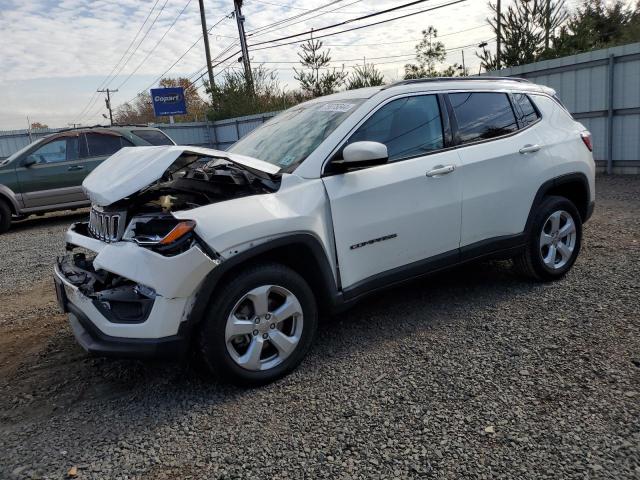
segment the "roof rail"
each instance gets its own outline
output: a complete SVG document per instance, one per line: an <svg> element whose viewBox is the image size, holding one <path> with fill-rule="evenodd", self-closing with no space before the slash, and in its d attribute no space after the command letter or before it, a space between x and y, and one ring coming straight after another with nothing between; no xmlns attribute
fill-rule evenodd
<svg viewBox="0 0 640 480"><path fill-rule="evenodd" d="M391 84L385 87L385 89L397 86L408 85L418 83L444 82L453 81L453 82L460 81L494 81L498 80L503 81L511 81L525 83L532 83L528 80L523 78L513 77L485 76L466 76L462 77L437 77L425 78L402 80Z"/></svg>
<svg viewBox="0 0 640 480"><path fill-rule="evenodd" d="M78 130L84 130L100 128L105 128L105 129L121 127L148 127L153 128L146 124L136 124L130 123L132 124L114 124L110 126L106 125L102 125L98 124L65 128L59 129L54 132L50 132L49 135L61 133Z"/></svg>

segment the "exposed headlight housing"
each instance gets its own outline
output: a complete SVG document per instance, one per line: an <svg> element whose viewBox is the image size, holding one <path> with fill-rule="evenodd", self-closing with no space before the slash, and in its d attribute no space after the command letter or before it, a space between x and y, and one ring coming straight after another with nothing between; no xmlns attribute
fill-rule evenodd
<svg viewBox="0 0 640 480"><path fill-rule="evenodd" d="M164 255L175 255L183 252L191 247L195 240L194 230L197 222L190 220L179 220L172 216L164 216L150 215L148 216L140 216L132 218L123 236L123 240L128 241L132 241L143 247L151 249Z"/></svg>

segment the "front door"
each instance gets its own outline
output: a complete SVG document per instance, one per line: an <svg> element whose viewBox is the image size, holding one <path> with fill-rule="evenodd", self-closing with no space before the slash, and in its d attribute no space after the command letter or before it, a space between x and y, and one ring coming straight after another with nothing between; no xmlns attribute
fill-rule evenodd
<svg viewBox="0 0 640 480"><path fill-rule="evenodd" d="M386 144L390 158L387 164L345 173L325 176L323 180L330 202L342 288L356 290L368 280L375 281L377 274L387 278L422 264L425 260L444 253L451 253L449 260L457 259L460 236L461 192L457 171L459 157L455 151L442 151L445 146L443 124L439 101L436 95L414 95L394 99L381 106L359 126L344 145L357 141L374 141ZM449 173L433 174L443 170Z"/></svg>
<svg viewBox="0 0 640 480"><path fill-rule="evenodd" d="M82 174L83 168L78 157L78 137L76 133L52 139L41 145L22 159L16 169L18 179L26 208L57 205L67 203L81 201L84 197L81 190Z"/></svg>

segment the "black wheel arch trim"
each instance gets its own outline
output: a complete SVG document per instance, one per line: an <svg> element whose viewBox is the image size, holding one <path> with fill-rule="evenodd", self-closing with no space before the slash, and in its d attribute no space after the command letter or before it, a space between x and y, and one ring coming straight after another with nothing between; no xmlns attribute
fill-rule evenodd
<svg viewBox="0 0 640 480"><path fill-rule="evenodd" d="M579 172L564 174L544 182L539 188L533 200L525 226L525 233L529 232L532 225L535 210L541 203L543 199L548 193L552 189L569 183L573 183L577 181L581 183L587 192L587 204L585 207L585 214L581 221L585 223L592 214L595 202L591 202L591 193L589 184L586 174ZM577 210L582 214L582 206L576 205Z"/></svg>
<svg viewBox="0 0 640 480"><path fill-rule="evenodd" d="M0 185L0 201L6 202L13 214L16 215L20 214L21 210L20 200L15 192L5 185Z"/></svg>
<svg viewBox="0 0 640 480"><path fill-rule="evenodd" d="M332 267L325 251L319 239L311 233L298 232L282 236L262 243L224 260L207 275L199 287L193 307L189 315L188 322L191 327L198 325L203 318L210 299L224 275L244 263L249 262L280 248L285 247L303 246L309 249L313 256L312 260L317 268L325 290L325 299L331 302L332 307L341 304L339 290L340 286L339 273L337 280L334 276Z"/></svg>

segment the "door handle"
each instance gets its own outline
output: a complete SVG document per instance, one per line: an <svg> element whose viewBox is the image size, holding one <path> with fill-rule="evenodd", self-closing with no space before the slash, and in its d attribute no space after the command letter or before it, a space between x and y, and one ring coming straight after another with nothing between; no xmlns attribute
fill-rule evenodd
<svg viewBox="0 0 640 480"><path fill-rule="evenodd" d="M452 172L456 169L454 165L441 166L443 165L438 165L432 169L427 172L426 175L428 177L438 177Z"/></svg>
<svg viewBox="0 0 640 480"><path fill-rule="evenodd" d="M534 153L540 150L542 146L535 144L537 145L533 145L529 144L521 148L519 151L520 154Z"/></svg>
<svg viewBox="0 0 640 480"><path fill-rule="evenodd" d="M68 167L68 171L76 171L83 170L84 168L84 166L80 165L73 165Z"/></svg>

